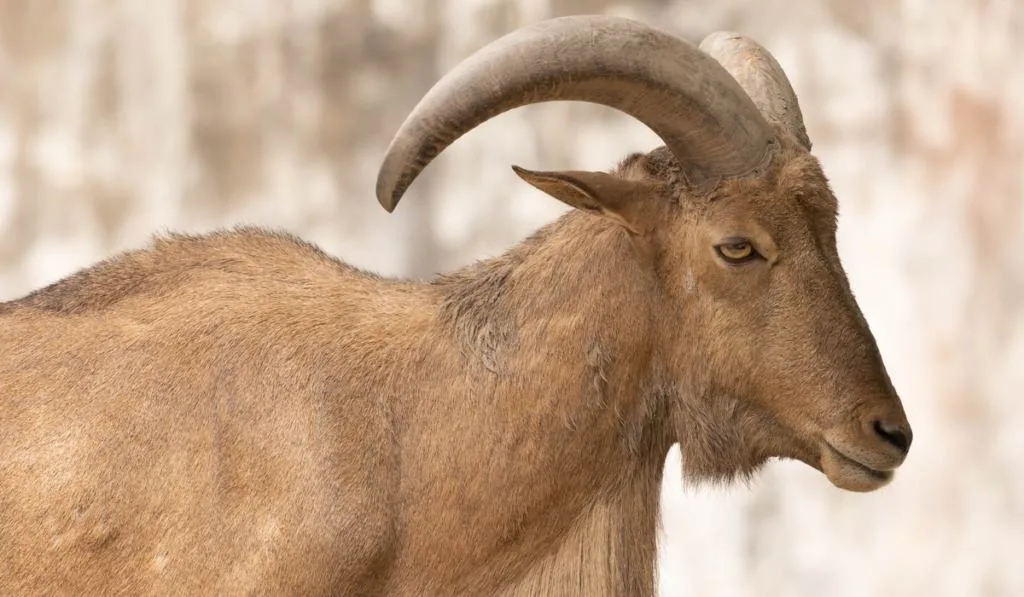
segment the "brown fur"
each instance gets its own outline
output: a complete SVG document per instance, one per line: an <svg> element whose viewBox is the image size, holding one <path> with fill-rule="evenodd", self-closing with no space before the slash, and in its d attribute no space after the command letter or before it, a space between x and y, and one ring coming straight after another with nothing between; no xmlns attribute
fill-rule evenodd
<svg viewBox="0 0 1024 597"><path fill-rule="evenodd" d="M753 472L769 457L795 457L824 470L835 484L861 490L874 488L822 452L822 437L845 437L845 453L887 471L903 460L861 425L865 417L906 420L847 285L835 251L835 202L815 160L789 142L761 178L722 183L713 197L689 197L676 177L677 167L664 149L626 159L612 179L570 175L540 182L569 203L585 195L596 202L559 219L505 254L424 285L385 279L357 270L292 237L249 228L197 237L169 235L0 308L0 594L30 594L548 595L654 595L659 491L664 456L679 441L689 480L723 481ZM709 243L736 230L748 231L778 255L776 264L731 268L718 262Z"/></svg>

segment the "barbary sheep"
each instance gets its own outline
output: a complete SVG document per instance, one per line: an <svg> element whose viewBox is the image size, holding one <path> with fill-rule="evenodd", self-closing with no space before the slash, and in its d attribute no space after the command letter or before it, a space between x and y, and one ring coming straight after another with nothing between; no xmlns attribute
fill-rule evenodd
<svg viewBox="0 0 1024 597"><path fill-rule="evenodd" d="M665 146L628 156L610 172L514 170L527 183L575 208L502 255L424 283L382 278L354 268L291 236L247 227L200 236L168 235L0 307L0 595L101 594L428 596L439 595L654 595L659 490L666 453L678 442L688 480L721 482L750 475L770 458L796 459L820 470L838 488L866 492L885 485L908 453L912 431L840 263L836 246L837 203L806 135L797 99L775 59L756 42L734 33L713 33L698 47L635 21L605 16L574 16L526 26L484 47L440 80L403 123L383 161L376 192L389 212L423 168L457 138L493 116L526 104L557 100L592 101L627 113L657 132Z"/></svg>

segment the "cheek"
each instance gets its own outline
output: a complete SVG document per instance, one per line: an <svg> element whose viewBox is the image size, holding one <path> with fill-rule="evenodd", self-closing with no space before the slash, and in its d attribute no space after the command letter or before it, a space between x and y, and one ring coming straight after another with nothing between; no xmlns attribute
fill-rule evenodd
<svg viewBox="0 0 1024 597"><path fill-rule="evenodd" d="M705 298L717 296L721 293L721 281L716 277L717 273L713 268L709 268L707 263L699 260L691 259L682 263L682 267L678 268L671 277L674 289L684 300L687 305L693 305L703 302Z"/></svg>
<svg viewBox="0 0 1024 597"><path fill-rule="evenodd" d="M735 272L724 271L709 271L702 283L697 303L701 305L701 318L702 335L708 339L712 351L729 361L722 366L751 375L763 362L762 356L766 342L772 341L768 335L769 299L759 283Z"/></svg>
<svg viewBox="0 0 1024 597"><path fill-rule="evenodd" d="M688 266L683 273L683 290L685 295L690 296L696 294L698 286L697 285L697 276L695 273L693 268Z"/></svg>
<svg viewBox="0 0 1024 597"><path fill-rule="evenodd" d="M757 311L759 306L768 302L768 289L767 268L757 264L752 264L734 267L723 264L713 257L709 257L699 267L694 269L701 294L705 295L723 307L733 308L742 313L752 310Z"/></svg>

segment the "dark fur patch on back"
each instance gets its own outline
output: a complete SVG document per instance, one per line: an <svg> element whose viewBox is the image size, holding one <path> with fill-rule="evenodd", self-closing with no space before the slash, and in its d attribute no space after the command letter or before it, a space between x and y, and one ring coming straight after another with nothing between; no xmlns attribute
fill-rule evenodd
<svg viewBox="0 0 1024 597"><path fill-rule="evenodd" d="M463 348L463 356L479 358L488 370L498 373L504 356L514 348L515 340L514 305L512 301L512 278L517 269L525 262L532 251L549 237L558 222L540 229L508 252L498 258L478 262L454 273L440 276L432 284L444 294L439 312L441 324L453 333Z"/></svg>

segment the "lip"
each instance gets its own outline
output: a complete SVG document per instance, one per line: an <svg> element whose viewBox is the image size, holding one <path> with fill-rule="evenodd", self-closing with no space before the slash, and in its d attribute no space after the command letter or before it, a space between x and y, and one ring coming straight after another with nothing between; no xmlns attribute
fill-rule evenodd
<svg viewBox="0 0 1024 597"><path fill-rule="evenodd" d="M880 482L888 482L894 477L894 469L885 470L881 470L873 468L845 454L828 442L824 442L826 447L836 458L842 465L856 469L862 473Z"/></svg>

